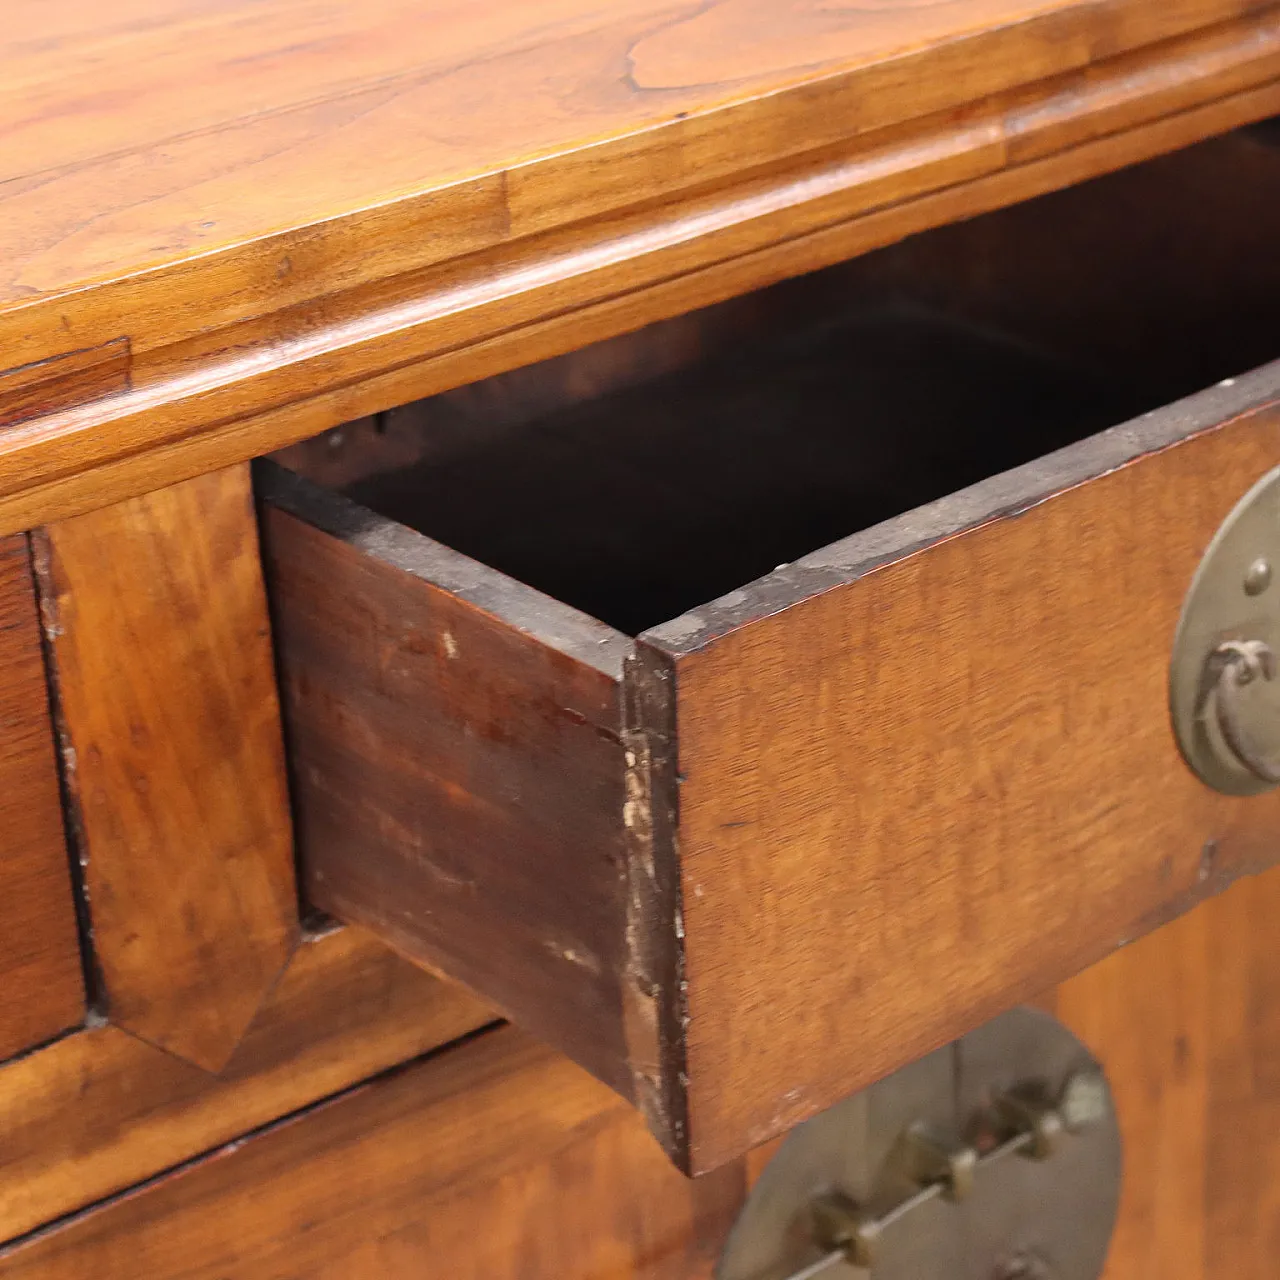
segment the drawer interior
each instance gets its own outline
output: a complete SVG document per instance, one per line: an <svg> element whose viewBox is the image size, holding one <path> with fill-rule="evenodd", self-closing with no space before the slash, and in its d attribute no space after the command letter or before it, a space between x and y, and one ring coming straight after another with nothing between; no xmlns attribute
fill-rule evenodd
<svg viewBox="0 0 1280 1280"><path fill-rule="evenodd" d="M1019 206L909 239L860 259L344 426L285 451L258 470L262 533L289 750L301 887L307 901L463 985L630 1099L683 1169L705 1171L1107 953L1240 872L1276 861L1274 804L1243 812L1178 766L1167 712L1168 643L1188 580L1227 503L1280 457L1275 365L1188 402L1159 407L1280 355L1280 257L1274 251L1280 147L1251 130Z"/></svg>
<svg viewBox="0 0 1280 1280"><path fill-rule="evenodd" d="M1246 131L993 214L917 236L863 258L549 361L345 426L280 454L279 461L350 498L633 635L850 534L1280 355L1280 256L1274 252L1275 209L1280 207L1280 150L1265 130Z"/></svg>

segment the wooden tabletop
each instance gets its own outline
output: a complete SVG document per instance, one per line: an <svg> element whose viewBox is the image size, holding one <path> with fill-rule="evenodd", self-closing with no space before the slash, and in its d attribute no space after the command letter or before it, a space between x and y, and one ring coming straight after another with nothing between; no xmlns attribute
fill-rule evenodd
<svg viewBox="0 0 1280 1280"><path fill-rule="evenodd" d="M516 234L576 212L555 195L545 206L527 186L535 171L564 170L591 144L641 135L652 164L679 165L686 180L703 178L685 118L708 116L807 84L829 91L833 119L810 118L805 135L780 128L748 161L760 162L836 137L936 110L1260 6L1236 0L859 0L722 0L712 4L650 0L130 0L107 5L79 0L9 0L0 55L0 307L17 308L97 282L222 252L286 229L306 227L397 200L439 192L428 222L445 252ZM668 174L631 172L631 188L611 192L608 173L582 172L581 213L646 194L639 183ZM468 178L518 171L516 188L478 196ZM56 355L45 342L22 355Z"/></svg>
<svg viewBox="0 0 1280 1280"><path fill-rule="evenodd" d="M807 206L833 192L829 166L876 147L934 165L968 156L910 193L1008 167L1020 141L1075 116L1085 92L1097 121L1056 148L1273 84L1279 72L1276 4L1244 0L409 0L7 0L0 40L0 372L0 447L0 510L7 497L285 405L496 336L504 325L490 322L427 348L391 352L387 335L405 330L404 306L441 295L445 267L475 262L472 285L521 266L503 296L541 295L525 321L542 323L567 305L536 273L567 250L600 254L629 234L661 241L628 244L629 263L672 248L674 218L704 218L705 226L677 228L680 244L742 222L742 199ZM343 364L343 375L264 387L162 424L160 408L231 385L367 339L376 327L384 359ZM367 402L352 397L255 437L254 445L285 442ZM64 492L0 517L0 529L46 509L85 506ZM1263 102L1185 131L1183 139L1266 113ZM873 166L836 184L848 192L884 176ZM720 262L784 238L780 232L718 256ZM1060 104L1035 119L1025 113L1042 100Z"/></svg>

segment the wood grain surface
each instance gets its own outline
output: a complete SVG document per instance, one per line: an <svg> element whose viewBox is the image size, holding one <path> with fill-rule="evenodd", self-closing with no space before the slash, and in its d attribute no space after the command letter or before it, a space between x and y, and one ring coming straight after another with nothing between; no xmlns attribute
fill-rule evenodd
<svg viewBox="0 0 1280 1280"><path fill-rule="evenodd" d="M353 418L852 255L901 235L1154 155L1280 111L1280 15L1271 4L1202 0L1157 7L1137 0L969 0L838 11L801 2L767 8L726 0L705 12L638 2L598 13L567 0L550 14L509 3L462 23L451 12L389 3L318 8L299 0L271 13L215 0L192 11L139 2L134 26L114 15L72 26L24 0L25 39L9 46L13 171L0 202L0 243L16 266L0 321L0 341L20 365L127 337L131 389L34 419L0 438L0 532L23 528L241 460ZM685 42L701 65L696 79L642 86L635 69ZM746 47L788 52L769 69L720 81ZM127 76L128 90L85 98L74 67L109 84ZM386 56L399 67L388 81L370 69ZM183 78L183 108L170 112L176 75Z"/></svg>
<svg viewBox="0 0 1280 1280"><path fill-rule="evenodd" d="M245 0L132 0L123 11L15 0L0 61L7 143L0 172L0 309L19 313L31 344L53 296L206 257L205 271L238 259L247 295L233 301L206 289L199 302L236 306L332 292L385 265L349 257L332 241L354 224L415 226L417 247L387 239L381 253L424 264L636 201L638 180L652 197L815 145L948 108L1269 7L1258 0L1189 0L1160 8L1131 0L948 0L837 9L807 0L769 6L724 0L705 7L666 0L630 0L605 7L569 0L533 8L506 0L475 9L391 0L332 4L287 0L264 9ZM59 350L95 345L80 331L89 318L73 314ZM286 233L325 223L324 238ZM139 350L155 343L156 335L133 334Z"/></svg>
<svg viewBox="0 0 1280 1280"><path fill-rule="evenodd" d="M445 1259L451 1276L704 1280L743 1192L777 1148L769 1143L721 1174L688 1185L661 1164L631 1114L580 1073L507 1031L437 1057L261 1135L18 1245L0 1259L0 1276L37 1280L129 1273L130 1241L156 1280L194 1280L230 1274L250 1280L345 1280L354 1275L419 1276ZM1280 1019L1280 966L1271 940L1280 898L1280 873L1238 881L1228 892L1086 970L1040 1000L1084 1039L1106 1065L1125 1141L1125 1177L1118 1223L1103 1280L1268 1280L1280 1208L1275 1192L1280 1163L1273 1062ZM305 1201L326 1206L339 1184L351 1200L317 1216L306 1215Z"/></svg>
<svg viewBox="0 0 1280 1280"><path fill-rule="evenodd" d="M73 799L97 965L108 1015L115 1024L212 1071L223 1067L297 942L297 918L291 832L277 696L248 467L242 465L45 528L40 538L43 600L51 642L68 789Z"/></svg>
<svg viewBox="0 0 1280 1280"><path fill-rule="evenodd" d="M688 1079L691 1167L711 1168L1084 966L1239 875L1280 858L1280 796L1241 801L1211 793L1181 763L1167 717L1168 650L1187 586L1209 539L1239 497L1280 460L1280 366L1273 366L849 539L642 637L633 677L642 691L638 719L664 766L651 774L655 862L680 868L684 981L664 994L671 1043L666 1075Z"/></svg>
<svg viewBox="0 0 1280 1280"><path fill-rule="evenodd" d="M1235 884L1227 893L1117 953L1058 988L1051 1003L1056 1013L1105 1061L1126 1146L1121 1210L1104 1280L1264 1280L1274 1273L1274 1243L1280 1236L1280 1086L1275 1067L1280 1025L1280 961L1274 944L1274 922L1280 906L1280 874L1273 872Z"/></svg>
<svg viewBox="0 0 1280 1280"><path fill-rule="evenodd" d="M0 1067L0 1110L5 1138L0 1150L0 1240L10 1240L174 1167L493 1021L493 1014L461 990L428 975L356 928L305 939L220 1076L213 1076L110 1025L85 1030ZM120 1276L147 1274L125 1268Z"/></svg>
<svg viewBox="0 0 1280 1280"><path fill-rule="evenodd" d="M366 924L404 953L463 981L629 1097L634 1091L623 1037L622 990L626 937L620 685L622 652L630 643L603 625L395 524L266 465L259 486L267 499L263 535L288 733L303 885L308 901L341 918Z"/></svg>
<svg viewBox="0 0 1280 1280"><path fill-rule="evenodd" d="M0 539L0 876L0 896L5 922L0 931L0 1059L12 1055L81 1022L85 1013L81 959L55 759L55 746L41 647L41 638L27 538L15 536Z"/></svg>
<svg viewBox="0 0 1280 1280"><path fill-rule="evenodd" d="M641 1104L676 1160L708 1169L1099 956L1278 853L1265 825L1276 799L1243 806L1204 793L1177 759L1162 689L1170 636L1199 554L1235 499L1278 459L1274 367L1092 437L1088 434L1273 352L1280 328L1266 220L1280 189L1274 150L1232 137L957 227L807 277L641 337L572 359L418 406L419 427L397 436L380 420L292 452L366 506L315 498L289 509L312 530L270 518L283 568L279 598L292 717L302 729L301 846L315 900L468 984ZM692 606L692 612L645 633L630 675L625 806L618 805L616 744L525 732L493 745L485 686L519 669L560 709L571 687L534 640L555 610L512 577L630 633ZM572 832L528 859L500 832L515 795L528 830ZM591 977L558 967L525 941L569 936ZM476 669L458 688L432 675L448 635ZM589 759L591 786L529 786L551 759L570 772ZM511 892L533 869L581 894ZM912 979L897 977L903 947L922 934ZM451 555L414 528L475 558L440 576ZM606 671L593 706L611 708L617 671ZM524 665L494 655L503 628ZM598 644L627 654L627 641L603 627ZM1192 305L1175 307L1182 261ZM459 645L455 617L485 640ZM924 734L945 727L938 759ZM450 889L433 885L445 858Z"/></svg>
<svg viewBox="0 0 1280 1280"><path fill-rule="evenodd" d="M62 409L68 409L126 389L129 384L130 350L128 339L121 338L91 349L75 351L42 360L0 373L0 428Z"/></svg>
<svg viewBox="0 0 1280 1280"><path fill-rule="evenodd" d="M417 1280L423 1275L564 1280L709 1280L718 1249L742 1199L745 1175L738 1165L691 1184L669 1165L633 1110L569 1062L505 1027L371 1084L194 1164L135 1196L125 1197L0 1257L4 1280L81 1280L88 1275L145 1275L151 1280L350 1280L354 1277Z"/></svg>

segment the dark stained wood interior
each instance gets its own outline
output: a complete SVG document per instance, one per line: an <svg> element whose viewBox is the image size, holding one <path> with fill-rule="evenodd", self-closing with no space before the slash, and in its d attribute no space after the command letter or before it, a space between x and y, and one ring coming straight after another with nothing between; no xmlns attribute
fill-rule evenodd
<svg viewBox="0 0 1280 1280"><path fill-rule="evenodd" d="M1122 419L1141 403L1088 372L907 306L888 303L753 341L710 362L538 421L486 449L359 483L348 492L357 500L634 635L831 541Z"/></svg>
<svg viewBox="0 0 1280 1280"><path fill-rule="evenodd" d="M622 982L626 948L620 679L625 636L266 463L257 485L265 500L262 531L273 616L304 892L309 902L344 920L370 923L382 939L411 957L467 984L629 1097L634 1091L624 1043Z"/></svg>
<svg viewBox="0 0 1280 1280"><path fill-rule="evenodd" d="M918 236L865 258L554 360L355 423L281 454L282 461L376 510L633 634L731 590L811 550L1234 374L1280 353L1280 258L1269 245L1280 196L1280 153L1250 134L1220 140L994 214Z"/></svg>

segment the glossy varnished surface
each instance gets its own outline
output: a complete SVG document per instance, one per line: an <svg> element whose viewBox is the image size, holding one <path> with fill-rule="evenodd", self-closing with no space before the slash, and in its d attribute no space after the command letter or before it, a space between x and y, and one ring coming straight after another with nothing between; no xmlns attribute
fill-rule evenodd
<svg viewBox="0 0 1280 1280"><path fill-rule="evenodd" d="M166 264L429 191L444 193L422 211L436 233L433 253L460 252L564 218L563 201L548 202L542 173L581 167L572 212L588 213L635 197L626 185L644 175L653 187L712 175L725 161L710 155L695 118L809 81L845 93L843 129L871 129L1096 61L1145 43L1267 7L1255 0L1195 0L1168 7L1131 0L919 0L834 6L801 0L770 6L729 0L706 5L659 0L450 3L291 0L266 6L245 0L133 0L109 7L14 0L0 51L0 116L6 127L0 160L0 305L10 309L93 281ZM586 149L604 139L640 134L621 154L651 154L646 169L599 172ZM757 164L824 138L775 136L750 158ZM782 104L738 110L754 123ZM509 181L456 184L508 170ZM556 154L554 165L529 163Z"/></svg>
<svg viewBox="0 0 1280 1280"><path fill-rule="evenodd" d="M19 371L0 377L0 419L27 418L0 436L0 533L115 501L284 445L349 418L537 359L856 254L919 229L1083 179L1280 111L1280 8L1247 0L1187 0L1174 7L1133 0L970 0L832 8L807 2L695 6L488 3L467 11L393 3L175 6L147 0L102 14L79 4L54 10L24 1L0 67L0 120L14 122L0 155L0 260L14 265L0 292L0 348Z"/></svg>

